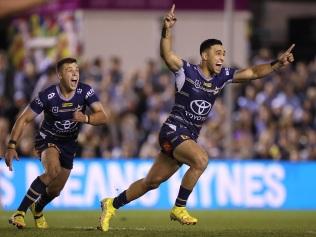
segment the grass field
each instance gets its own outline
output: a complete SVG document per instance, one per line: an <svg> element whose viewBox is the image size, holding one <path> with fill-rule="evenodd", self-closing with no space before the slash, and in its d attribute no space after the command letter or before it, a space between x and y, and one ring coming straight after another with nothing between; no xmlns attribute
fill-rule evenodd
<svg viewBox="0 0 316 237"><path fill-rule="evenodd" d="M316 212L290 211L252 211L192 211L192 214L199 218L199 223L195 226L183 226L175 222L171 222L167 211L121 211L113 218L109 232L102 232L96 229L99 212L93 211L50 211L46 212L46 218L50 226L48 230L38 230L33 227L33 221L29 212L26 219L27 225L27 229L19 230L9 225L7 220L11 213L0 211L0 237L10 237L14 236L19 237L56 237L60 236L75 237L86 236L84 237L104 236L143 237L147 236L154 237L169 237L186 236L190 237L213 236L226 237L224 236L239 237L254 237L267 236L271 237L280 236L291 236L295 237L308 236L316 236Z"/></svg>

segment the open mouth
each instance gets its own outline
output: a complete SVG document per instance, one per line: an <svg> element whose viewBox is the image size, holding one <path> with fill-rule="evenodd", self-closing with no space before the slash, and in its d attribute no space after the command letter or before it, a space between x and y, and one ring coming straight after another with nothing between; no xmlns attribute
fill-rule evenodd
<svg viewBox="0 0 316 237"><path fill-rule="evenodd" d="M72 86L76 86L78 82L78 79L74 78L72 79L71 80L71 84Z"/></svg>
<svg viewBox="0 0 316 237"><path fill-rule="evenodd" d="M215 65L217 70L220 71L222 67L223 64L221 63L216 63Z"/></svg>

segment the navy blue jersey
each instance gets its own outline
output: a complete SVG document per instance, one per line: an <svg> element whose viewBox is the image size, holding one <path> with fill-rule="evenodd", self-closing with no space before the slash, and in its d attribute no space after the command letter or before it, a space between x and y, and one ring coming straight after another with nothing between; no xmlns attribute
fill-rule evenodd
<svg viewBox="0 0 316 237"><path fill-rule="evenodd" d="M176 87L175 102L170 115L166 122L167 124L171 121L175 121L180 123L187 127L191 132L198 136L203 123L208 117L216 98L221 90L223 89L226 84L232 81L234 73L236 69L230 68L222 68L219 74L210 79L205 78L200 70L199 66L191 64L183 60L183 66L179 71L175 72L176 82Z"/></svg>
<svg viewBox="0 0 316 237"><path fill-rule="evenodd" d="M53 85L42 91L38 95L30 104L31 109L38 114L44 111L44 119L41 125L40 130L40 134L42 137L48 136L57 139L76 139L78 135L80 127L79 123L72 120L73 118L73 114L77 109L85 114L86 107L99 100L94 91L89 85L83 83L79 83L77 89L72 97L67 99L62 96L60 89L58 85Z"/></svg>

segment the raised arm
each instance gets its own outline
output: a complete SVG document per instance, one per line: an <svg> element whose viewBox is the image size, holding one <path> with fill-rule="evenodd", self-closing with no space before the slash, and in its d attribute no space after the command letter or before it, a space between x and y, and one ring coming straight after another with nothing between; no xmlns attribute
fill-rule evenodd
<svg viewBox="0 0 316 237"><path fill-rule="evenodd" d="M268 64L262 64L258 65L248 68L239 70L235 73L234 77L233 82L244 82L264 77L273 72L278 70L283 67L293 62L294 61L294 57L291 51L294 48L295 44L292 44L291 47L286 50L285 53L281 54L278 59Z"/></svg>
<svg viewBox="0 0 316 237"><path fill-rule="evenodd" d="M178 71L183 65L182 61L172 50L172 42L171 29L175 23L176 21L175 13L174 12L175 8L175 4L173 4L171 10L168 12L163 21L162 33L160 43L160 54L166 64L171 71Z"/></svg>
<svg viewBox="0 0 316 237"><path fill-rule="evenodd" d="M12 160L14 159L19 160L16 150L16 144L19 139L21 136L24 128L26 124L30 123L38 114L36 113L28 106L19 116L16 121L13 127L11 132L10 139L5 156L5 162L7 166L8 166L10 171L12 171Z"/></svg>

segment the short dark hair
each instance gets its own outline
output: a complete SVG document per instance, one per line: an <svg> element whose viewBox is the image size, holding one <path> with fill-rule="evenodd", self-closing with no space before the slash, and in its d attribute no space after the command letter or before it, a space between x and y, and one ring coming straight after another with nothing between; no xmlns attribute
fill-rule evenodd
<svg viewBox="0 0 316 237"><path fill-rule="evenodd" d="M57 62L56 67L56 71L59 72L63 65L66 64L77 63L77 60L75 58L67 57L65 58L63 58Z"/></svg>
<svg viewBox="0 0 316 237"><path fill-rule="evenodd" d="M207 49L214 45L222 45L222 42L220 40L216 39L207 39L201 43L200 48L200 54L201 56L203 52Z"/></svg>

